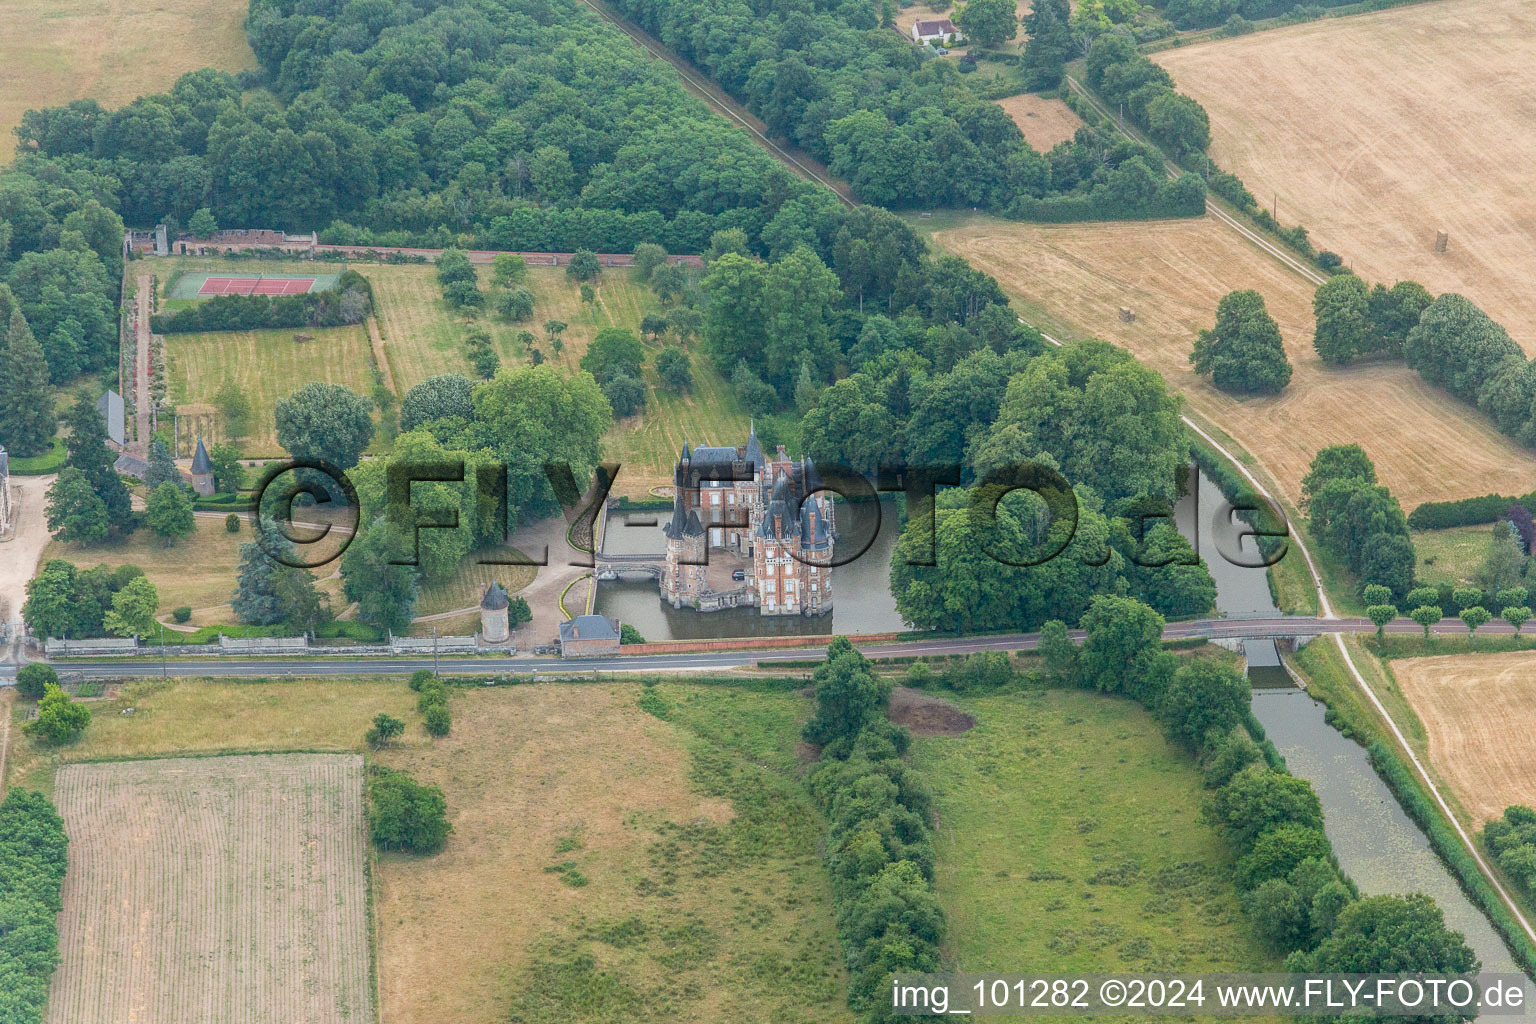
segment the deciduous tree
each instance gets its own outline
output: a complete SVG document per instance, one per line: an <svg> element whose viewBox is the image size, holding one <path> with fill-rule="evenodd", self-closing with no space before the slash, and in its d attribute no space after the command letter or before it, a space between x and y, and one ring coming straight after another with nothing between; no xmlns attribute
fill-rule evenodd
<svg viewBox="0 0 1536 1024"><path fill-rule="evenodd" d="M195 530L195 519L192 504L186 489L179 484L167 482L159 485L150 495L146 509L145 518L152 531L168 545L183 537L190 535Z"/></svg>
<svg viewBox="0 0 1536 1024"><path fill-rule="evenodd" d="M1289 383L1292 370L1285 353L1278 327L1268 313L1261 295L1252 289L1229 293L1219 303L1214 331L1201 331L1190 360L1198 374L1211 374L1217 387L1231 392L1269 394L1278 393Z"/></svg>
<svg viewBox="0 0 1536 1024"><path fill-rule="evenodd" d="M278 442L295 457L323 461L345 471L356 465L373 436L372 403L344 387L315 381L308 384L288 397L278 401L275 411L276 430Z"/></svg>
<svg viewBox="0 0 1536 1024"><path fill-rule="evenodd" d="M153 631L155 624L155 614L158 609L159 599L158 591L147 578L140 576L130 581L113 596L111 609L105 613L104 623L107 629L119 636L126 637L138 637L147 636Z"/></svg>
<svg viewBox="0 0 1536 1024"><path fill-rule="evenodd" d="M966 0L955 15L955 24L973 43L986 48L996 48L1016 35L1018 27L1015 5L1006 0Z"/></svg>

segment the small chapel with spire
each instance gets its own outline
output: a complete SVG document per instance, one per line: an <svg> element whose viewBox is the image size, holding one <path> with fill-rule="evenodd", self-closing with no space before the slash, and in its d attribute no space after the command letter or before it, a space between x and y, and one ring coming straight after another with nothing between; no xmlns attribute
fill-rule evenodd
<svg viewBox="0 0 1536 1024"><path fill-rule="evenodd" d="M832 502L810 458L792 459L781 444L769 459L756 434L754 424L745 443L734 447L691 446L686 439L675 468L672 516L665 526L666 563L660 586L662 597L674 607L715 608L755 603L761 615L821 615L833 610L832 553L836 537ZM743 580L729 580L730 567L739 564Z"/></svg>

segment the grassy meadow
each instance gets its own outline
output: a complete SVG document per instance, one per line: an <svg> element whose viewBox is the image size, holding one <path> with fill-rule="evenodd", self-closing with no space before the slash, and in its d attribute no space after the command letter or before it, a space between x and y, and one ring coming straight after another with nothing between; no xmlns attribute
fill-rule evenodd
<svg viewBox="0 0 1536 1024"><path fill-rule="evenodd" d="M1159 725L1134 702L1073 690L1052 691L959 700L979 724L966 734L916 739L913 761L928 777L938 808L936 887L949 919L948 967L961 971L1260 971L1280 968L1252 936L1229 878L1230 856L1220 837L1200 819L1205 792L1189 755L1169 743Z"/></svg>
<svg viewBox="0 0 1536 1024"><path fill-rule="evenodd" d="M1418 559L1415 575L1416 579L1427 585L1449 584L1455 586L1470 584L1482 569L1490 549L1492 540L1492 525L1480 525L1433 530L1412 531L1412 539Z"/></svg>
<svg viewBox="0 0 1536 1024"><path fill-rule="evenodd" d="M669 683L644 688L631 682L452 689L453 732L435 741L426 736L404 679L136 682L94 705L97 715L80 741L47 750L18 737L8 779L51 792L56 769L70 763L190 754L272 751L357 752L443 788L454 832L440 855L371 854L381 1018L403 1023L451 1020L465 1024L714 1020L784 1024L852 1024L819 846L825 827L798 778L797 740L810 703L795 691ZM379 711L406 721L405 736L381 752L366 751L362 733Z"/></svg>

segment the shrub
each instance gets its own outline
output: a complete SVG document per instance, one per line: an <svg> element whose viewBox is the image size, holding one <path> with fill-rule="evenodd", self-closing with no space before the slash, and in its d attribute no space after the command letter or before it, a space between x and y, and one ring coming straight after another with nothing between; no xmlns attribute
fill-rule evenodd
<svg viewBox="0 0 1536 1024"><path fill-rule="evenodd" d="M76 702L55 683L47 683L38 704L37 717L23 726L23 731L46 742L60 744L75 738L85 729L91 718L90 708Z"/></svg>
<svg viewBox="0 0 1536 1024"><path fill-rule="evenodd" d="M396 737L402 734L404 730L404 722L385 713L376 715L371 726L365 734L365 740L372 747L377 750Z"/></svg>
<svg viewBox="0 0 1536 1024"><path fill-rule="evenodd" d="M1491 494L1483 496L1442 502L1426 502L1416 507L1408 517L1408 526L1418 530L1440 529L1458 526L1481 525L1495 522L1521 499Z"/></svg>
<svg viewBox="0 0 1536 1024"><path fill-rule="evenodd" d="M189 621L192 613L192 609L186 606L182 606L175 609L172 613L173 619L178 623L185 623Z"/></svg>
<svg viewBox="0 0 1536 1024"><path fill-rule="evenodd" d="M447 735L451 728L451 715L447 705L443 703L435 703L427 708L423 715L424 727L429 734L435 737Z"/></svg>
<svg viewBox="0 0 1536 1024"><path fill-rule="evenodd" d="M24 699L37 700L43 697L48 686L58 686L59 678L52 666L40 663L32 663L22 667L17 674L17 687L19 695Z"/></svg>
<svg viewBox="0 0 1536 1024"><path fill-rule="evenodd" d="M446 802L442 791L436 786L422 785L403 772L382 770L369 786L369 802L368 813L371 839L385 850L405 850L417 853L432 853L440 850L453 829L446 816Z"/></svg>
<svg viewBox="0 0 1536 1024"><path fill-rule="evenodd" d="M225 528L228 533L234 534L240 532L240 522L238 514L234 513L229 513L225 519Z"/></svg>
<svg viewBox="0 0 1536 1024"><path fill-rule="evenodd" d="M435 678L434 674L431 670L425 669L419 669L412 674L409 680L408 685L411 690L418 692L422 691L426 684Z"/></svg>

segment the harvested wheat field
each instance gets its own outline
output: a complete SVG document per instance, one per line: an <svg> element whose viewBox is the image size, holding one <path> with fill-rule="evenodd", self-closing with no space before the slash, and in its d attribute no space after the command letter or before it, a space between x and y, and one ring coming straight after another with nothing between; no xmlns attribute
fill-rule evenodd
<svg viewBox="0 0 1536 1024"><path fill-rule="evenodd" d="M983 217L962 217L935 230L933 240L996 277L1027 318L1063 338L1099 337L1126 347L1183 393L1191 409L1223 429L1253 454L1293 501L1300 496L1300 481L1318 448L1333 444L1360 442L1374 460L1380 477L1408 510L1420 503L1490 493L1520 493L1536 485L1536 458L1496 431L1486 417L1429 385L1402 363L1370 363L1342 369L1325 368L1313 350L1312 286L1212 218L1130 223L1031 225ZM1280 328L1295 375L1281 396L1237 400L1191 372L1188 360L1198 330L1213 326L1218 300L1231 290L1259 289ZM1135 314L1132 323L1121 320L1122 307Z"/></svg>
<svg viewBox="0 0 1536 1024"><path fill-rule="evenodd" d="M53 976L48 1019L59 1024L196 1021L206 1024L263 1024L274 1021L363 1024L374 1019L371 993L362 758L355 755L265 755L70 765L60 770L54 794L71 842L60 925L61 965Z"/></svg>
<svg viewBox="0 0 1536 1024"><path fill-rule="evenodd" d="M1355 17L1328 20L1162 52L1155 56L1183 90L1204 105L1212 121L1212 155L1222 167L1237 173L1265 206L1278 194L1280 221L1305 225L1317 246L1335 251L1368 280L1417 279L1434 292L1459 291L1479 304L1531 353L1536 353L1536 294L1529 288L1529 268L1536 263L1536 195L1529 186L1529 168L1536 159L1536 135L1529 130L1536 101L1536 8L1523 0L1448 0ZM1438 230L1449 233L1448 252L1433 252Z"/></svg>
<svg viewBox="0 0 1536 1024"><path fill-rule="evenodd" d="M1029 145L1042 152L1047 152L1059 143L1071 140L1084 121L1060 99L1044 97L1034 93L1024 93L995 101L1019 127Z"/></svg>
<svg viewBox="0 0 1536 1024"><path fill-rule="evenodd" d="M93 98L112 108L143 95L166 91L181 74L209 67L233 73L256 65L242 27L249 5L241 0L162 0L153 4L125 4L109 0L0 0L0 24L7 26L0 45L0 164L11 162L13 132L26 110L63 104L78 98Z"/></svg>
<svg viewBox="0 0 1536 1024"><path fill-rule="evenodd" d="M1527 651L1495 654L1439 656L1394 661L1391 666L1401 691L1419 717L1427 734L1430 760L1477 825L1502 814L1512 804L1536 805L1536 762L1531 757L1527 738L1536 733L1536 655Z"/></svg>

